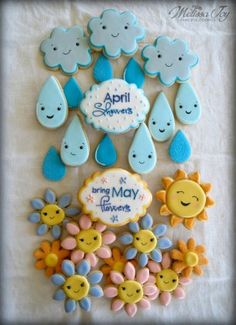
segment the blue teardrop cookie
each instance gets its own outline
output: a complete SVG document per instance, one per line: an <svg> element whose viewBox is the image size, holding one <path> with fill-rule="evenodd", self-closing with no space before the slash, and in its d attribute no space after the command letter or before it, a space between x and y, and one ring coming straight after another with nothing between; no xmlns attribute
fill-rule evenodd
<svg viewBox="0 0 236 325"><path fill-rule="evenodd" d="M191 146L184 132L180 130L178 130L175 135L170 144L168 151L170 157L173 161L178 163L182 163L186 161L190 158L191 154Z"/></svg>
<svg viewBox="0 0 236 325"><path fill-rule="evenodd" d="M66 173L66 167L62 161L59 154L56 149L55 147L51 146L48 151L43 161L42 168L42 172L45 178L51 181L59 181L63 179Z"/></svg>
<svg viewBox="0 0 236 325"><path fill-rule="evenodd" d="M145 78L144 75L144 73L141 67L134 58L131 58L125 68L123 76L124 80L125 80L129 83L133 83L136 84L137 87L140 88L143 86Z"/></svg>
<svg viewBox="0 0 236 325"><path fill-rule="evenodd" d="M99 83L113 78L113 71L112 66L109 60L105 56L101 54L98 58L93 69L93 76L95 80L95 81Z"/></svg>
<svg viewBox="0 0 236 325"><path fill-rule="evenodd" d="M108 135L106 133L98 145L95 152L95 159L98 164L104 167L109 167L115 164L117 160L117 153L114 146L112 141Z"/></svg>
<svg viewBox="0 0 236 325"><path fill-rule="evenodd" d="M83 93L76 79L77 78L71 77L66 83L64 86L64 93L67 100L68 106L72 109L77 109L80 103L83 98Z"/></svg>

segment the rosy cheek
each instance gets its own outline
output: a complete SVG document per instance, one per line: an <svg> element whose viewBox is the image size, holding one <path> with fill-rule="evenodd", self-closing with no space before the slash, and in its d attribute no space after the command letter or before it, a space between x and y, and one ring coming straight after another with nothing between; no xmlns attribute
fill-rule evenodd
<svg viewBox="0 0 236 325"><path fill-rule="evenodd" d="M172 200L177 200L178 199L177 195L173 194L175 195L172 195Z"/></svg>

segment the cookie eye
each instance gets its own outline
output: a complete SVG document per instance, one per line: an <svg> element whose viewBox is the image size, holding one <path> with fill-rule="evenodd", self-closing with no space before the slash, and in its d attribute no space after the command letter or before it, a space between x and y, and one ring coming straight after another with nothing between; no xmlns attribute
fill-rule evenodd
<svg viewBox="0 0 236 325"><path fill-rule="evenodd" d="M175 193L179 194L180 193L184 194L184 191L178 191Z"/></svg>
<svg viewBox="0 0 236 325"><path fill-rule="evenodd" d="M140 238L139 237L135 237L137 238L135 239L139 241Z"/></svg>
<svg viewBox="0 0 236 325"><path fill-rule="evenodd" d="M172 281L173 283L177 281L178 280L174 279Z"/></svg>
<svg viewBox="0 0 236 325"><path fill-rule="evenodd" d="M76 46L79 46L80 45L77 41L76 44Z"/></svg>
<svg viewBox="0 0 236 325"><path fill-rule="evenodd" d="M85 282L81 283L81 287L84 287L84 283Z"/></svg>
<svg viewBox="0 0 236 325"><path fill-rule="evenodd" d="M182 57L177 58L179 59L180 62L182 59Z"/></svg>
<svg viewBox="0 0 236 325"><path fill-rule="evenodd" d="M181 105L179 105L180 110L182 108L184 107Z"/></svg>
<svg viewBox="0 0 236 325"><path fill-rule="evenodd" d="M155 125L156 123L157 122L153 121L152 124Z"/></svg>
<svg viewBox="0 0 236 325"><path fill-rule="evenodd" d="M127 30L128 28L128 26L126 26L123 28Z"/></svg>
<svg viewBox="0 0 236 325"><path fill-rule="evenodd" d="M97 240L97 236L96 236L92 239Z"/></svg>
<svg viewBox="0 0 236 325"><path fill-rule="evenodd" d="M47 216L47 212L44 212L43 215Z"/></svg>
<svg viewBox="0 0 236 325"><path fill-rule="evenodd" d="M140 289L138 289L137 288L136 293L139 293L140 291Z"/></svg>
<svg viewBox="0 0 236 325"><path fill-rule="evenodd" d="M122 287L123 292L125 289L125 287Z"/></svg>
<svg viewBox="0 0 236 325"><path fill-rule="evenodd" d="M163 278L163 275L160 275L160 278Z"/></svg>
<svg viewBox="0 0 236 325"><path fill-rule="evenodd" d="M105 24L104 26L103 24L102 29L104 29L105 31L106 27Z"/></svg>
<svg viewBox="0 0 236 325"><path fill-rule="evenodd" d="M132 157L135 158L136 158L136 154L133 154Z"/></svg>
<svg viewBox="0 0 236 325"><path fill-rule="evenodd" d="M61 109L61 107L58 107L57 110L60 111Z"/></svg>
<svg viewBox="0 0 236 325"><path fill-rule="evenodd" d="M198 201L199 201L199 198L196 196L191 196L194 198Z"/></svg>
<svg viewBox="0 0 236 325"><path fill-rule="evenodd" d="M41 107L41 111L44 111L45 109L45 107Z"/></svg>
<svg viewBox="0 0 236 325"><path fill-rule="evenodd" d="M59 214L60 212L60 210L56 210L56 214Z"/></svg>
<svg viewBox="0 0 236 325"><path fill-rule="evenodd" d="M83 148L83 146L78 147L82 150Z"/></svg>
<svg viewBox="0 0 236 325"><path fill-rule="evenodd" d="M194 104L194 107L197 107L197 104Z"/></svg>
<svg viewBox="0 0 236 325"><path fill-rule="evenodd" d="M54 47L53 50L56 51L57 49L57 47Z"/></svg>
<svg viewBox="0 0 236 325"><path fill-rule="evenodd" d="M148 155L148 158L151 159L152 157L152 155Z"/></svg>
<svg viewBox="0 0 236 325"><path fill-rule="evenodd" d="M79 240L82 242L84 242L84 239L82 238Z"/></svg>
<svg viewBox="0 0 236 325"><path fill-rule="evenodd" d="M154 240L154 238L151 238L150 241L153 242Z"/></svg>
<svg viewBox="0 0 236 325"><path fill-rule="evenodd" d="M168 121L167 126L170 126L170 123Z"/></svg>
<svg viewBox="0 0 236 325"><path fill-rule="evenodd" d="M68 149L68 145L65 145L64 148L67 149Z"/></svg>
<svg viewBox="0 0 236 325"><path fill-rule="evenodd" d="M158 54L157 57L160 58L163 56L160 54Z"/></svg>
<svg viewBox="0 0 236 325"><path fill-rule="evenodd" d="M68 284L67 289L71 289L71 285L70 287Z"/></svg>

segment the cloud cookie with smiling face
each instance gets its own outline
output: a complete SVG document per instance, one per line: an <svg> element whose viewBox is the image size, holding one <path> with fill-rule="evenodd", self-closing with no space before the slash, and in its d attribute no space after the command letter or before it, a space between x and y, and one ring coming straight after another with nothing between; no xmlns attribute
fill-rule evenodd
<svg viewBox="0 0 236 325"><path fill-rule="evenodd" d="M41 51L44 55L44 61L45 65L51 69L55 70L59 68L66 74L70 75L76 73L79 67L87 68L92 62L91 51L88 44L88 40L84 33L83 29L78 25L76 25L68 29L61 27L54 28L49 38L48 38L41 43L40 48Z"/></svg>
<svg viewBox="0 0 236 325"><path fill-rule="evenodd" d="M146 45L142 51L142 57L145 61L144 65L144 69L145 73L151 77L159 77L160 82L166 86L170 86L176 82L185 82L190 78L191 74L191 69L198 64L199 59L197 55L191 52L186 42L182 40L176 39L172 39L168 37L164 36L159 36L156 40L153 45Z"/></svg>
<svg viewBox="0 0 236 325"><path fill-rule="evenodd" d="M96 50L103 50L103 53L109 58L113 59L117 58L122 54L129 55L133 55L137 51L138 47L138 42L144 38L145 34L144 30L138 23L135 15L128 11L120 12L115 9L108 9L104 10L100 17L95 17L91 19L88 24L88 30L90 34L90 38L89 39L91 47Z"/></svg>

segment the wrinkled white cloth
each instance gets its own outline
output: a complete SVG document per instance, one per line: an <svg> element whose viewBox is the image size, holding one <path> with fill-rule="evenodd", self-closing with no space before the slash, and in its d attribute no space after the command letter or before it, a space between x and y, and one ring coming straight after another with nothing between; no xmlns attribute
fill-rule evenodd
<svg viewBox="0 0 236 325"><path fill-rule="evenodd" d="M28 322L81 322L81 321L110 323L115 322L179 322L228 321L232 315L233 283L233 267L232 263L233 247L233 200L232 196L235 161L233 155L233 115L235 108L233 104L234 58L233 46L235 34L233 30L234 10L232 3L224 3L229 14L225 19L218 15L215 21L183 21L179 18L171 18L169 11L177 5L190 8L195 2L152 2L146 1L72 2L64 1L50 2L24 1L4 4L2 46L4 63L3 68L2 92L4 104L3 111L4 152L2 157L4 177L4 204L2 213L3 223L2 233L4 257L3 307L5 320ZM110 300L93 298L92 313L85 313L78 308L76 312L69 315L65 314L62 302L55 302L51 298L55 288L44 275L33 267L34 260L32 253L42 239L35 235L35 226L27 221L27 215L31 212L30 199L36 196L42 196L45 188L50 187L60 194L68 191L72 193L76 204L76 193L86 177L95 171L101 169L95 162L93 156L95 148L103 135L90 126L85 126L91 146L90 160L79 168L69 168L66 176L63 181L56 183L46 182L41 173L41 162L50 145L59 148L66 126L53 131L43 129L37 122L35 116L35 103L41 86L50 74L56 76L63 85L68 78L59 71L52 72L45 68L39 48L40 42L47 37L53 28L57 26L69 27L75 24L80 24L85 28L90 17L97 16L107 7L133 11L147 31L146 39L140 43L140 47L152 43L157 36L164 35L188 41L192 50L200 56L200 64L193 69L191 82L199 95L203 107L201 121L195 126L183 126L177 122L176 128L185 130L192 145L192 155L190 161L180 165L171 162L167 153L169 143L155 143L158 157L156 168L149 174L143 177L148 183L153 194L162 187L160 179L164 176L171 176L177 168L182 167L188 172L200 170L203 182L212 182L213 188L211 195L216 200L216 207L208 209L210 219L206 222L198 222L191 232L180 225L167 231L174 242L178 239L186 239L192 236L200 243L206 243L209 264L203 277L194 277L192 285L186 288L187 298L183 301L174 300L166 309L156 301L152 301L152 308L146 311L140 310L132 320L124 312L112 313L110 309ZM164 87L155 79L146 78L143 88L152 105L158 93L163 90L173 107L177 84L169 88ZM120 155L116 166L128 169L127 153L135 131L131 131L127 134L111 137ZM84 92L94 83L91 69L80 70L76 76ZM154 197L150 211L155 221L167 223L168 219L158 215L160 205ZM123 57L112 62L116 77L120 77L128 58ZM215 1L198 3L204 11L210 12L221 4ZM141 64L140 50L135 56Z"/></svg>

